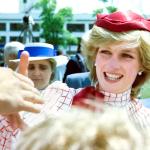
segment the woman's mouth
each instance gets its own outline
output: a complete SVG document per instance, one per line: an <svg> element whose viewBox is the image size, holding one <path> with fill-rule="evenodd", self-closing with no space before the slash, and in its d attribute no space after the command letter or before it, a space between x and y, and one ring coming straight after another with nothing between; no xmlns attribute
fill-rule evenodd
<svg viewBox="0 0 150 150"><path fill-rule="evenodd" d="M116 81L120 80L123 76L123 75L112 73L104 72L104 77L108 80L112 81Z"/></svg>

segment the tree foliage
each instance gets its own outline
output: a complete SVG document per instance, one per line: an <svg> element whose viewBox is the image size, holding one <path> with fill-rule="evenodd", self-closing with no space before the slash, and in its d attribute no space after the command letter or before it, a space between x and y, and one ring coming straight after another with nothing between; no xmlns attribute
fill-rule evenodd
<svg viewBox="0 0 150 150"><path fill-rule="evenodd" d="M107 13L112 13L116 11L117 11L117 7L111 5L109 6L105 6L107 7L97 9L93 11L93 16L97 16L95 15L99 13L105 13L103 12L107 11ZM98 0L104 2L104 4L109 1L107 0Z"/></svg>
<svg viewBox="0 0 150 150"><path fill-rule="evenodd" d="M68 7L64 8L61 9L56 12L56 7L57 5L56 0L40 0L35 6L36 8L40 8L41 10L41 15L40 13L41 21L41 25L42 31L41 35L45 40L45 42L53 44L54 46L58 46L60 45L65 46L70 43L71 38L73 43L70 44L74 44L78 41L73 37L72 37L70 32L64 29L64 25L66 21L68 21L72 20L73 15L72 13L72 9Z"/></svg>
<svg viewBox="0 0 150 150"><path fill-rule="evenodd" d="M110 13L117 11L117 8L113 6L107 6L106 8L109 14Z"/></svg>

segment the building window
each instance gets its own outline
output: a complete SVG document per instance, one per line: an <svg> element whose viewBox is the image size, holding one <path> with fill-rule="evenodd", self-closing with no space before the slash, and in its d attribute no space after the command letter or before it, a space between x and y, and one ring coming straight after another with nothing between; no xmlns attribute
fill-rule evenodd
<svg viewBox="0 0 150 150"><path fill-rule="evenodd" d="M67 24L67 30L69 30L71 32L84 32L85 30L85 25L83 24Z"/></svg>
<svg viewBox="0 0 150 150"><path fill-rule="evenodd" d="M38 23L35 23L33 26L33 31L40 31L40 27Z"/></svg>
<svg viewBox="0 0 150 150"><path fill-rule="evenodd" d="M18 36L11 36L10 39L10 41L16 41L23 42L23 37L22 36L16 37ZM33 42L40 42L40 38L38 37L33 37Z"/></svg>
<svg viewBox="0 0 150 150"><path fill-rule="evenodd" d="M0 23L0 31L5 31L6 29L6 24L4 23Z"/></svg>
<svg viewBox="0 0 150 150"><path fill-rule="evenodd" d="M27 0L23 0L23 3L27 3Z"/></svg>
<svg viewBox="0 0 150 150"><path fill-rule="evenodd" d="M40 38L38 37L33 37L33 42L40 42Z"/></svg>
<svg viewBox="0 0 150 150"><path fill-rule="evenodd" d="M16 36L11 36L10 39L10 41L16 41L23 42L23 37L18 36L20 37Z"/></svg>
<svg viewBox="0 0 150 150"><path fill-rule="evenodd" d="M13 36L15 37L10 37L10 41L18 41L19 37Z"/></svg>
<svg viewBox="0 0 150 150"><path fill-rule="evenodd" d="M19 23L11 23L10 26L10 30L13 31L23 31L23 24Z"/></svg>
<svg viewBox="0 0 150 150"><path fill-rule="evenodd" d="M89 29L91 29L92 28L94 24L89 24Z"/></svg>
<svg viewBox="0 0 150 150"><path fill-rule="evenodd" d="M5 43L6 41L6 37L4 36L0 36L0 43Z"/></svg>

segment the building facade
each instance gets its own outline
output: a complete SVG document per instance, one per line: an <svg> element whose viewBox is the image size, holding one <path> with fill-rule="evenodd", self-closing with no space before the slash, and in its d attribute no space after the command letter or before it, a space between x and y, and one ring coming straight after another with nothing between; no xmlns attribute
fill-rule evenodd
<svg viewBox="0 0 150 150"><path fill-rule="evenodd" d="M33 4L37 2L37 0L30 1L28 0L20 0L20 9L18 13L14 14L15 13L9 14L0 14L0 44L3 45L8 42L11 41L19 41L25 43L30 42L31 40L34 42L44 42L44 39L41 38L40 35L41 30L39 25L40 23L40 18L39 16L40 12L39 10L31 9L33 8ZM64 27L72 33L74 37L81 38L82 34L91 28L94 22L95 18L90 14L74 14L73 19L72 21L68 22L66 22ZM26 21L29 21L29 25L26 26Z"/></svg>

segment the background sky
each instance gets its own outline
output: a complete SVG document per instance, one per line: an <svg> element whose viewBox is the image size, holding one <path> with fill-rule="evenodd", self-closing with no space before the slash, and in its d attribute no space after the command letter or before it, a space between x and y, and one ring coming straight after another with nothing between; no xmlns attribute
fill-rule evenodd
<svg viewBox="0 0 150 150"><path fill-rule="evenodd" d="M93 11L94 10L98 8L103 7L103 5L100 1L96 0L57 0L57 4L58 8L62 8L68 6L73 8L73 13L92 13ZM123 10L130 9L131 9L140 13L150 14L150 0L117 0L110 0L110 2L113 1L114 4L118 6L117 7ZM19 10L19 5L18 1L20 0L0 0L0 13L17 13Z"/></svg>
<svg viewBox="0 0 150 150"><path fill-rule="evenodd" d="M100 4L102 7L102 3L100 1L96 0L58 0L58 3L57 4L58 8L62 8L67 6L72 7L73 7L73 13L85 13L89 12L92 13L95 9L100 7Z"/></svg>
<svg viewBox="0 0 150 150"><path fill-rule="evenodd" d="M0 0L0 13L7 13L5 12L10 13L17 13L19 9L19 5L18 0Z"/></svg>
<svg viewBox="0 0 150 150"><path fill-rule="evenodd" d="M101 3L97 0L57 0L57 6L58 8L62 8L67 7L65 6L71 7L73 8L73 12L76 13L84 13L91 12L96 8L98 8ZM17 13L19 10L19 5L18 1L20 0L0 0L0 13Z"/></svg>

